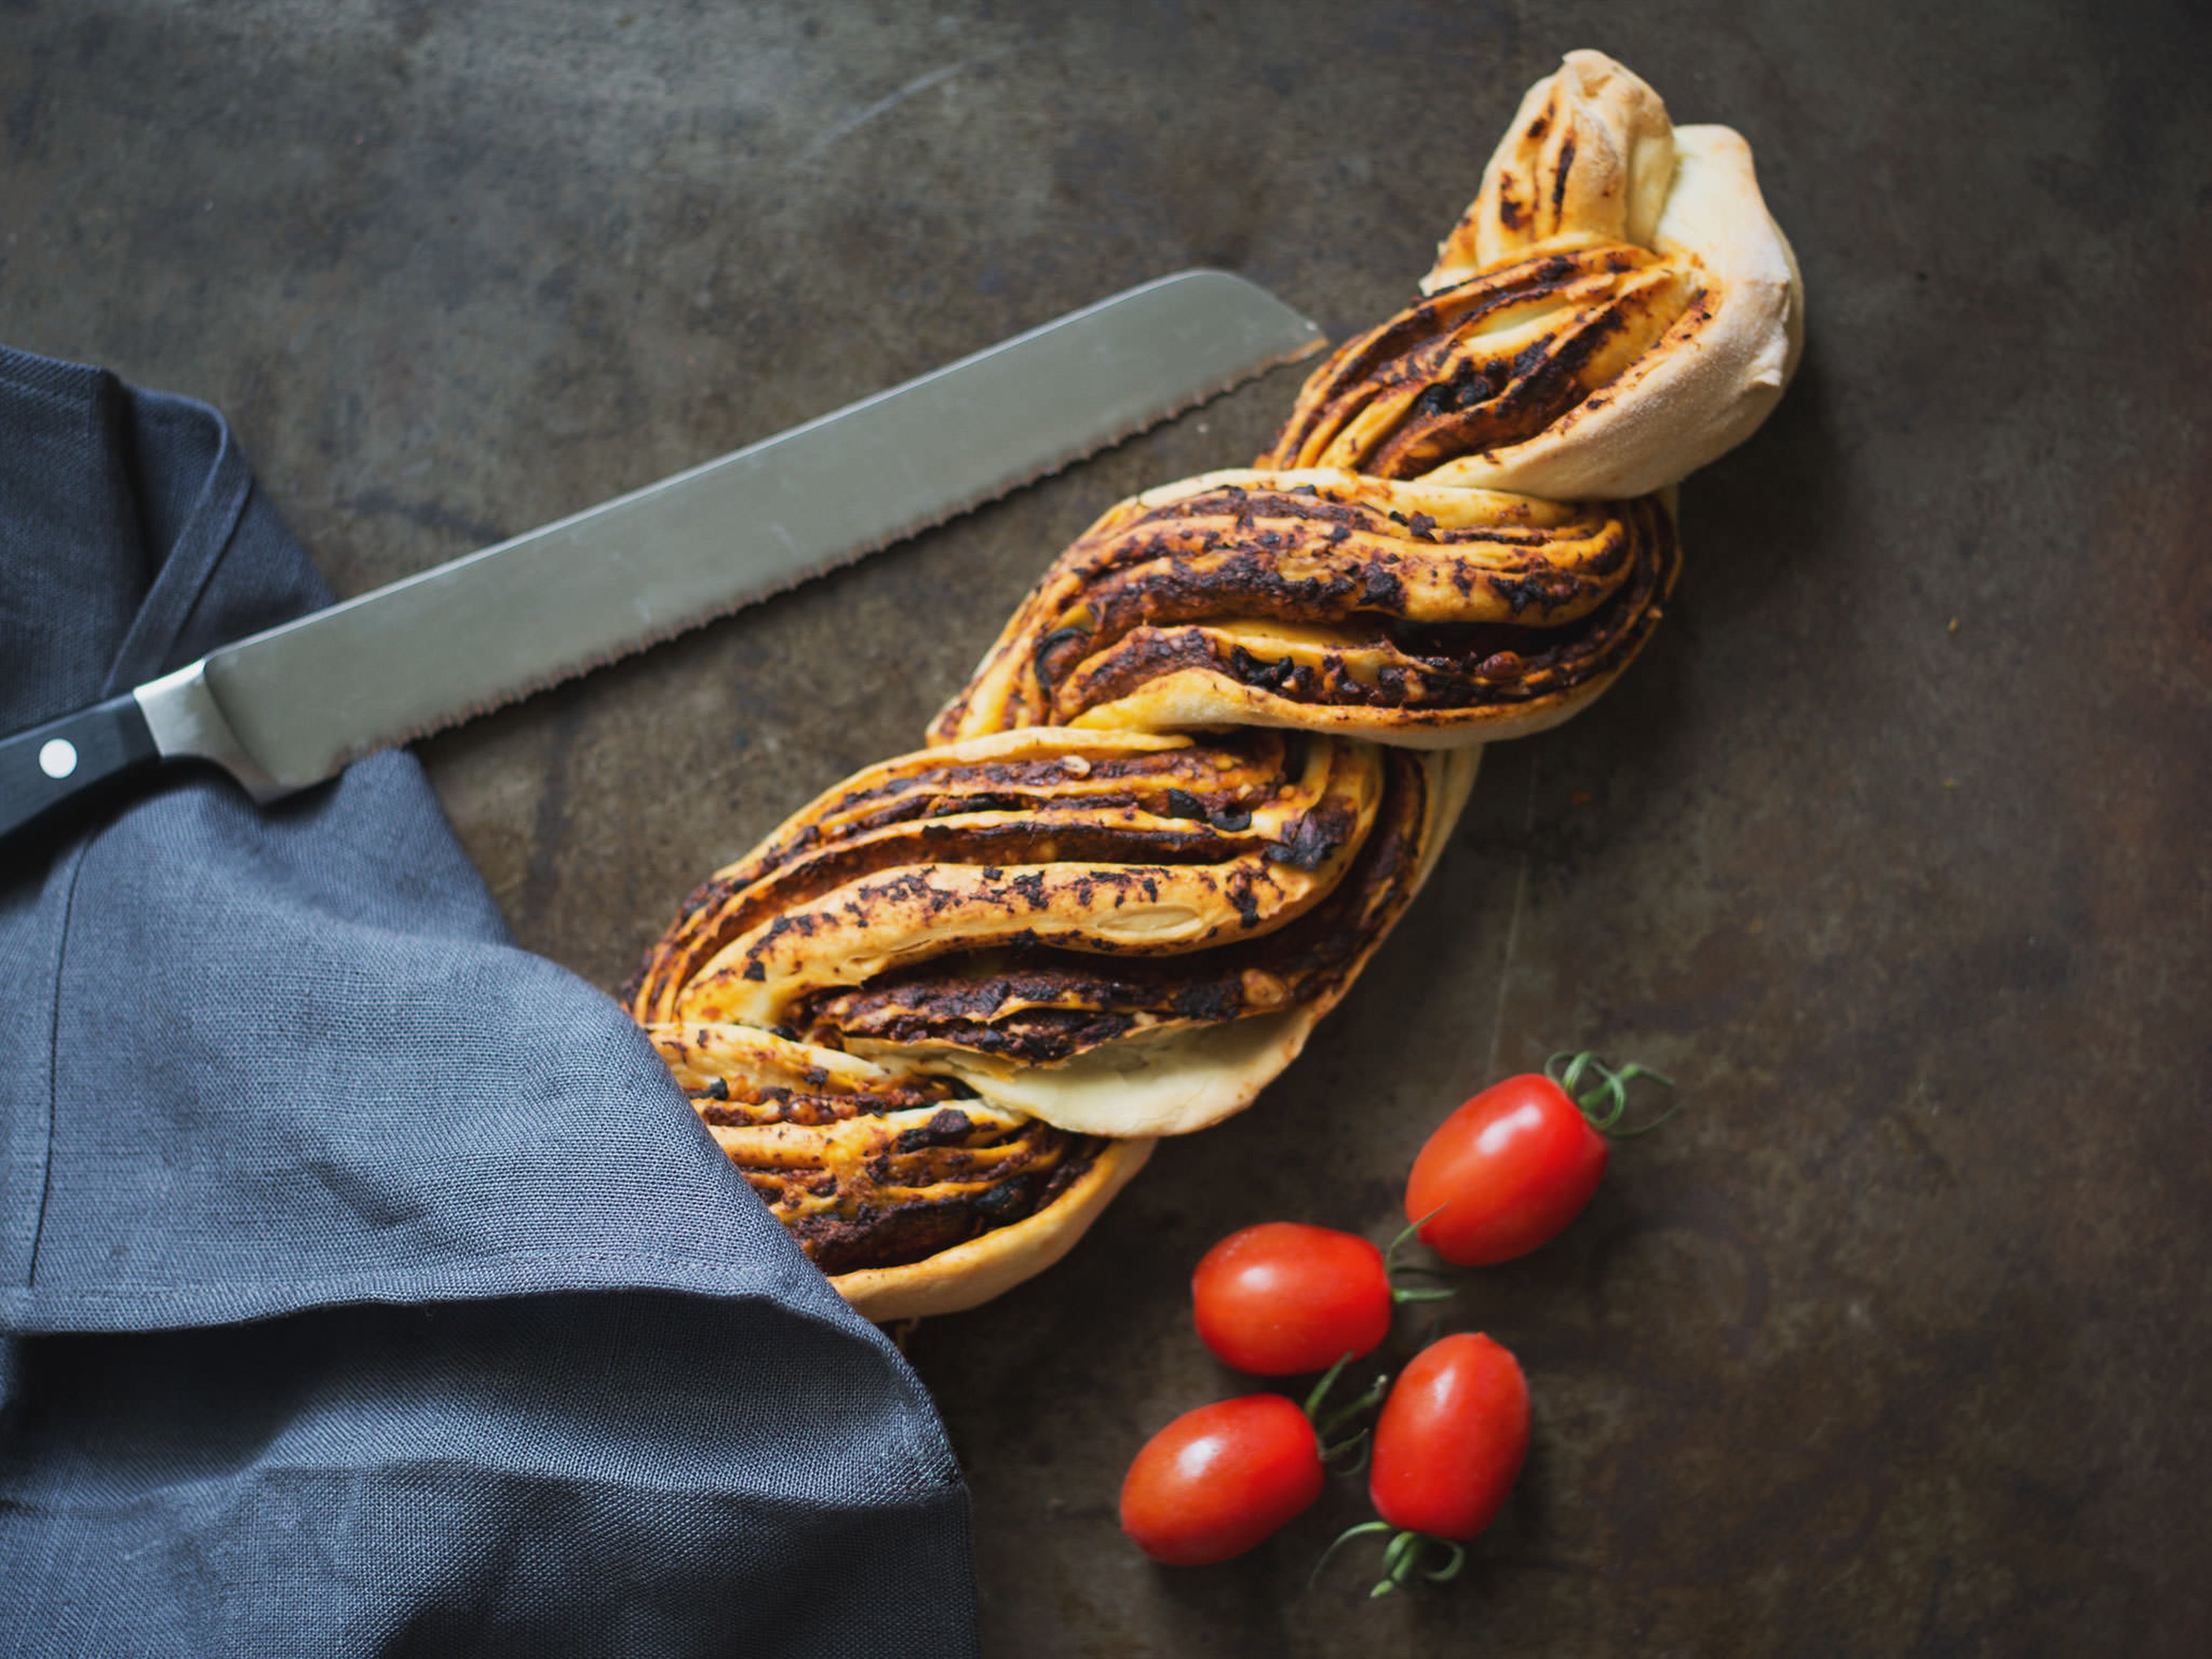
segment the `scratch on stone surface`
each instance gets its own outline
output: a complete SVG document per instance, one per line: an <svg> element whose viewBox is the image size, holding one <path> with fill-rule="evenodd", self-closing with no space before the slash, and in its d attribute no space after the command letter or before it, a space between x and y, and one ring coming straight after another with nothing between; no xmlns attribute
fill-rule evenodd
<svg viewBox="0 0 2212 1659"><path fill-rule="evenodd" d="M532 918L548 914L562 874L557 859L570 826L568 796L573 754L584 715L585 703L572 696L554 717L544 770L544 783L535 807L528 854L513 909L508 912L511 926L516 917Z"/></svg>
<svg viewBox="0 0 2212 1659"><path fill-rule="evenodd" d="M963 59L919 76L888 95L868 105L828 128L805 151L805 158L815 158L869 123L917 95L946 82L985 59L978 58Z"/></svg>
<svg viewBox="0 0 2212 1659"><path fill-rule="evenodd" d="M1536 784L1536 768L1532 759L1528 773L1520 860L1498 976L1498 986L1491 1033L1482 1077L1484 1087L1498 1079L1498 1065L1510 973L1529 875Z"/></svg>
<svg viewBox="0 0 2212 1659"><path fill-rule="evenodd" d="M432 501L407 500L389 489L378 485L341 498L340 506L365 516L396 516L424 530L464 538L477 546L485 546L507 539L507 532L499 526L468 515Z"/></svg>

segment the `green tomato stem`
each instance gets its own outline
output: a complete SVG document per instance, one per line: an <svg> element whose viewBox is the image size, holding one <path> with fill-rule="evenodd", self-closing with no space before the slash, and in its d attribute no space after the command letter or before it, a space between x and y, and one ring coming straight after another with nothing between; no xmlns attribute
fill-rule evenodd
<svg viewBox="0 0 2212 1659"><path fill-rule="evenodd" d="M1358 1416L1378 1405L1387 1394L1389 1379L1387 1374L1379 1375L1367 1391L1323 1417L1319 1414L1329 1391L1354 1356L1348 1351L1324 1374L1309 1395L1304 1407L1304 1413L1313 1425L1323 1463L1358 1444L1367 1436L1364 1429L1351 1439L1331 1444L1331 1437Z"/></svg>
<svg viewBox="0 0 2212 1659"><path fill-rule="evenodd" d="M1386 1274L1395 1274L1400 1269L1397 1259L1400 1251L1416 1237L1420 1229L1449 1206L1446 1204L1438 1206L1425 1215L1410 1224L1395 1237L1384 1252Z"/></svg>
<svg viewBox="0 0 2212 1659"><path fill-rule="evenodd" d="M1393 1304L1447 1299L1455 1294L1455 1288L1401 1287L1395 1281L1401 1273L1448 1278L1455 1276L1449 1269L1415 1264L1404 1264L1398 1260L1399 1255L1417 1236L1420 1229L1449 1206L1443 1204L1397 1233L1383 1253L1386 1277L1390 1283Z"/></svg>
<svg viewBox="0 0 2212 1659"><path fill-rule="evenodd" d="M1303 1409L1309 1420L1318 1424L1316 1414L1326 1395L1354 1356L1348 1350L1320 1379L1306 1398Z"/></svg>
<svg viewBox="0 0 2212 1659"><path fill-rule="evenodd" d="M1543 1073L1571 1098L1594 1130L1612 1139L1634 1138L1659 1127L1681 1108L1679 1102L1653 1121L1632 1128L1618 1127L1627 1107L1627 1085L1638 1079L1646 1079L1673 1090L1673 1080L1634 1061L1617 1069L1607 1065L1593 1050L1570 1054L1562 1051L1547 1058ZM1584 1073L1595 1073L1598 1080L1593 1087L1580 1092Z"/></svg>
<svg viewBox="0 0 2212 1659"><path fill-rule="evenodd" d="M1380 1533L1392 1534L1382 1555L1382 1577L1369 1591L1370 1599L1379 1598L1406 1588L1417 1571L1430 1582L1447 1583L1459 1576L1466 1565L1467 1553L1460 1542L1413 1530L1395 1530L1389 1523L1379 1519L1350 1527L1328 1545L1309 1578L1309 1589L1317 1583L1322 1570L1342 1546L1357 1537ZM1421 1561L1432 1545L1447 1551L1449 1559L1440 1567L1422 1571Z"/></svg>
<svg viewBox="0 0 2212 1659"><path fill-rule="evenodd" d="M1395 1530L1389 1522L1378 1519L1367 1522L1356 1524L1338 1535L1327 1547L1310 1574L1308 1586L1310 1589L1317 1583L1322 1571L1342 1546L1354 1538L1379 1532L1387 1533Z"/></svg>
<svg viewBox="0 0 2212 1659"><path fill-rule="evenodd" d="M1387 1374L1378 1376L1369 1389L1316 1425L1317 1437L1326 1443L1328 1437L1343 1427L1354 1418L1380 1404L1387 1395L1389 1379Z"/></svg>
<svg viewBox="0 0 2212 1659"><path fill-rule="evenodd" d="M1346 1477L1356 1474L1366 1467L1371 1449L1371 1429L1363 1428L1349 1438L1320 1452L1321 1460L1330 1474ZM1349 1462L1340 1466L1338 1461L1346 1451L1356 1451L1358 1455Z"/></svg>
<svg viewBox="0 0 2212 1659"><path fill-rule="evenodd" d="M1437 1542L1442 1543L1450 1553L1450 1559L1447 1565L1440 1569L1425 1572L1423 1576L1431 1582L1441 1583L1449 1582L1457 1577L1465 1565L1467 1553L1463 1547L1455 1540L1438 1539Z"/></svg>

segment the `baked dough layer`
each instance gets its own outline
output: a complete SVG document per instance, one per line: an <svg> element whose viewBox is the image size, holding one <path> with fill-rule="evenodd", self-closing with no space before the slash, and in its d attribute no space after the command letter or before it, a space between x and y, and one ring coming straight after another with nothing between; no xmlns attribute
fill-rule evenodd
<svg viewBox="0 0 2212 1659"><path fill-rule="evenodd" d="M1603 691L1649 639L1680 569L1673 512L1665 496L1569 505L1498 492L1376 478L1337 469L1218 471L1143 494L1113 508L1062 556L1018 610L965 690L937 718L931 735L944 743L1032 722L1156 731L1234 725L1297 729L1427 749L1522 736L1559 722Z"/></svg>
<svg viewBox="0 0 2212 1659"><path fill-rule="evenodd" d="M978 1099L1078 1133L1125 1136L1194 1130L1242 1108L1296 1054L1313 1024L1337 1000L1424 880L1473 779L1474 751L1420 753L1258 726L1195 735L1030 726L908 755L856 775L805 807L745 859L705 882L642 968L630 1005L649 1028L743 1030L874 1062L885 1090L949 1078Z"/></svg>
<svg viewBox="0 0 2212 1659"><path fill-rule="evenodd" d="M646 1030L716 1143L817 1264L863 1313L883 1321L959 1310L988 1298L1062 1255L1149 1154L1151 1141L1073 1136L1021 1114L990 1107L946 1079L905 1077L852 1055L735 1025L653 1024Z"/></svg>

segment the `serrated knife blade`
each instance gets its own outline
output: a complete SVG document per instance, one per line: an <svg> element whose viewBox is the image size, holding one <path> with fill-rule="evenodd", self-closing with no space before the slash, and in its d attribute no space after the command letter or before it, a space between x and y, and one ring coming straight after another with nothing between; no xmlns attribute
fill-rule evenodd
<svg viewBox="0 0 2212 1659"><path fill-rule="evenodd" d="M354 759L471 718L848 563L1060 469L1325 343L1319 329L1262 289L1225 272L1194 270L1133 288L860 402L582 513L235 643L110 702L0 741L0 835L90 784L159 758L199 757L223 765L262 801L331 777Z"/></svg>

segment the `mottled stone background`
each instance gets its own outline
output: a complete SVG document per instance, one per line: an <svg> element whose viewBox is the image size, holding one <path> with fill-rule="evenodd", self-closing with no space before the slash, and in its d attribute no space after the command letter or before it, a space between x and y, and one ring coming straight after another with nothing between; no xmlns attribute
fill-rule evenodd
<svg viewBox="0 0 2212 1659"><path fill-rule="evenodd" d="M1303 1060L1245 1117L1163 1152L1066 1265L983 1311L926 1324L911 1344L971 1474L987 1649L994 1654L2200 1654L2212 1650L2207 1466L2212 939L2212 554L2206 437L2212 151L2203 10L2146 3L1159 4L114 3L0 0L0 337L210 399L230 414L265 484L340 590L357 592L716 453L1146 277L1205 262L1265 282L1341 337L1401 303L1523 88L1572 46L1608 48L1655 82L1680 118L1739 125L1805 268L1812 326L1804 373L1767 429L1683 490L1690 563L1680 605L1623 687L1571 726L1497 751L1433 886ZM1370 1604L1351 1563L1305 1594L1308 1564L1360 1505L1350 1486L1240 1564L1177 1574L1144 1563L1115 1528L1118 1476L1140 1438L1179 1410L1237 1389L1188 1332L1184 1278L1202 1248L1236 1225L1289 1215L1384 1235L1409 1156L1439 1115L1498 1072L1586 1042L1672 1071L1690 1103L1665 1133L1623 1151L1597 1204L1558 1245L1479 1279L1458 1314L1522 1353L1538 1412L1528 1474L1450 1590ZM424 746L447 810L526 942L611 987L695 881L846 770L909 746L1048 557L1117 495L1255 452L1292 395L1286 374L864 567Z"/></svg>

